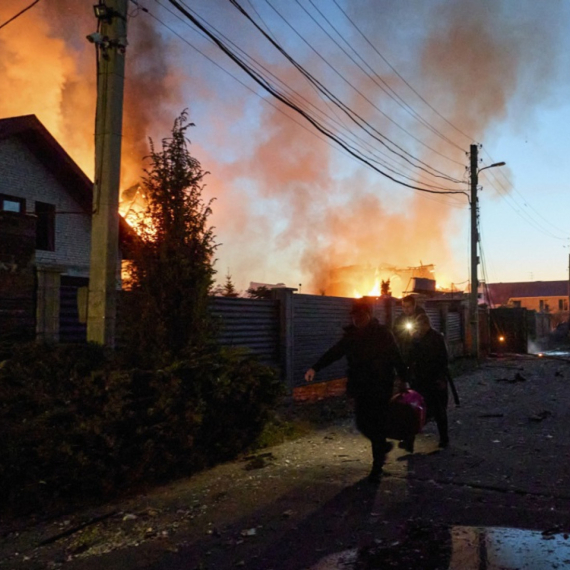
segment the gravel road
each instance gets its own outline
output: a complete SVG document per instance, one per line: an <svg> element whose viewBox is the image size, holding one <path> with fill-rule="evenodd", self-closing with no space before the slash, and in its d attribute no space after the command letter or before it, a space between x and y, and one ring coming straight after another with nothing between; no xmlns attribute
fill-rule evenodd
<svg viewBox="0 0 570 570"><path fill-rule="evenodd" d="M455 379L462 406L449 408L451 447L438 451L436 427L430 423L418 437L414 455L398 449L391 452L384 477L377 488L364 481L370 467L369 443L355 430L352 421L344 419L294 441L288 441L249 458L229 463L123 502L38 525L30 525L5 535L0 541L0 570L63 568L71 570L156 570L245 568L255 570L285 570L382 567L347 561L340 565L335 554L399 540L411 523L439 528L456 525L510 527L564 534L570 530L570 426L569 396L570 366L566 360L528 356L506 356L485 361L479 368Z"/></svg>

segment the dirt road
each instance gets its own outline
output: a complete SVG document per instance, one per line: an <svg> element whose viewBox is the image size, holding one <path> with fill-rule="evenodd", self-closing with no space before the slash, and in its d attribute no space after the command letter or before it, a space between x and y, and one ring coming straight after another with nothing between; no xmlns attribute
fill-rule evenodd
<svg viewBox="0 0 570 570"><path fill-rule="evenodd" d="M478 369L455 379L462 401L460 408L449 405L451 448L438 451L435 425L429 424L418 438L413 456L398 448L391 452L382 483L376 488L364 481L371 464L367 441L358 434L350 421L344 420L312 434L258 453L255 458L234 462L118 504L35 527L29 527L3 537L0 543L0 570L63 568L71 570L214 569L290 570L340 568L329 561L337 553L398 540L411 521L423 525L459 525L511 527L566 532L570 529L570 481L569 398L570 368L566 361L523 356L488 360Z"/></svg>

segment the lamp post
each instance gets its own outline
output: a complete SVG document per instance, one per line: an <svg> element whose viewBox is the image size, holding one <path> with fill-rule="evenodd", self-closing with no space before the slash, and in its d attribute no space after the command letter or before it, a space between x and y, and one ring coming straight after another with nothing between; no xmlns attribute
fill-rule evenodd
<svg viewBox="0 0 570 570"><path fill-rule="evenodd" d="M505 165L505 162L497 162L480 169L477 168L478 160L478 145L470 145L470 179L471 193L470 197L471 215L471 285L469 301L469 311L470 319L472 355L479 359L479 329L478 306L478 268L479 258L477 254L477 244L479 239L477 226L478 212L478 200L477 196L478 178L479 173L487 169Z"/></svg>

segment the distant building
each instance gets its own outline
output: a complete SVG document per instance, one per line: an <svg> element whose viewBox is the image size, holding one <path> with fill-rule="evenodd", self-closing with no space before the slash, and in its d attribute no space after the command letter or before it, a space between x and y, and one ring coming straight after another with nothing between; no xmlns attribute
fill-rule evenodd
<svg viewBox="0 0 570 570"><path fill-rule="evenodd" d="M267 283L257 282L250 282L249 289L256 290L260 288L272 289L279 288L284 288L287 286L283 283L271 284Z"/></svg>
<svg viewBox="0 0 570 570"><path fill-rule="evenodd" d="M328 277L328 282L324 288L326 295L331 296L353 297L366 296L379 296L381 292L381 283L389 280L392 295L399 297L407 293L413 292L417 284L421 284L419 288L426 287L432 287L429 281L433 281L433 287L435 291L435 269L433 264L402 268L386 265L373 266L369 265L356 265L340 267L330 270Z"/></svg>
<svg viewBox="0 0 570 570"><path fill-rule="evenodd" d="M569 281L562 280L560 281L539 281L529 282L495 283L488 284L483 289L484 299L491 308L502 307L524 308L552 315L551 325L556 326L559 322L568 321Z"/></svg>

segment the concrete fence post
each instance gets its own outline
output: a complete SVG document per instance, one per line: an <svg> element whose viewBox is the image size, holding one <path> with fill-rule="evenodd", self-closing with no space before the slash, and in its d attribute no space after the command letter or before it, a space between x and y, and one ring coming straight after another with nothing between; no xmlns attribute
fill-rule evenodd
<svg viewBox="0 0 570 570"><path fill-rule="evenodd" d="M294 326L293 317L294 313L293 306L294 301L293 294L298 289L284 287L272 289L273 298L279 302L279 358L281 369L281 376L289 395L293 394L294 382Z"/></svg>
<svg viewBox="0 0 570 570"><path fill-rule="evenodd" d="M440 312L440 331L443 335L447 343L448 340L448 326L447 319L449 311L449 303L442 303L439 308Z"/></svg>

